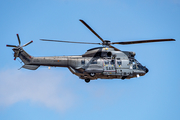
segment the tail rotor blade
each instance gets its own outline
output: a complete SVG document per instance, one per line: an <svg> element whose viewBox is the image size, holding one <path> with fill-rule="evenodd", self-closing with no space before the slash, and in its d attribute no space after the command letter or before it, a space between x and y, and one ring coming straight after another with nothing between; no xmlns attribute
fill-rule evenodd
<svg viewBox="0 0 180 120"><path fill-rule="evenodd" d="M18 47L15 45L6 45L6 47Z"/></svg>
<svg viewBox="0 0 180 120"><path fill-rule="evenodd" d="M31 41L27 43L22 46L23 47L24 47L32 43L34 41Z"/></svg>
<svg viewBox="0 0 180 120"><path fill-rule="evenodd" d="M18 39L19 45L20 47L21 43L20 38L19 39L19 34L16 34Z"/></svg>
<svg viewBox="0 0 180 120"><path fill-rule="evenodd" d="M17 58L19 54L19 49L16 54L15 55L14 61L15 59L16 61L16 57Z"/></svg>

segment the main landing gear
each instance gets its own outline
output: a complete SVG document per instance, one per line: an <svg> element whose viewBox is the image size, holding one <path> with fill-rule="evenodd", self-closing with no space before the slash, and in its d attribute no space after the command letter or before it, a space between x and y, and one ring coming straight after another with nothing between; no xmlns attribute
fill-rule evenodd
<svg viewBox="0 0 180 120"><path fill-rule="evenodd" d="M124 80L127 76L124 76L120 79Z"/></svg>
<svg viewBox="0 0 180 120"><path fill-rule="evenodd" d="M97 74L95 73L89 73L90 76L93 77ZM91 82L90 81L90 78L86 78L85 81L87 83Z"/></svg>
<svg viewBox="0 0 180 120"><path fill-rule="evenodd" d="M88 78L84 80L86 81L84 82L89 83L90 81L90 79Z"/></svg>

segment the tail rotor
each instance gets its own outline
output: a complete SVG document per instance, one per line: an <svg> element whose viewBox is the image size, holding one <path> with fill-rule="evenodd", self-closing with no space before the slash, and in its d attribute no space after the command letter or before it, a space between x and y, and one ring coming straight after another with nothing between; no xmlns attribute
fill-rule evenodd
<svg viewBox="0 0 180 120"><path fill-rule="evenodd" d="M32 43L34 41L31 41L21 46L21 42L20 39L19 34L16 34L17 36L18 41L19 45L18 46L14 45L6 45L6 47L13 47L13 51L15 51L14 56L14 60L16 60L16 59L19 55L21 48L26 46Z"/></svg>

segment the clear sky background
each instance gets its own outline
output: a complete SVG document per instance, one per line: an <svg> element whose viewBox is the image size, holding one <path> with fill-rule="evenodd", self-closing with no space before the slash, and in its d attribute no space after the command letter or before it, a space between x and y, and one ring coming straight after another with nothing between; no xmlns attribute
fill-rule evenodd
<svg viewBox="0 0 180 120"><path fill-rule="evenodd" d="M80 120L78 119L87 120L111 120L179 120L180 118L180 84L179 71L180 65L179 61L180 57L180 0L88 0L0 0L0 40L1 38L0 48L0 120ZM42 38L91 42L100 42L100 40L87 29L78 19L83 19L104 39L114 41L112 42L135 40L171 38L177 39L175 42L170 42L154 43L131 45L115 45L115 47L125 51L132 51L136 52L136 59L148 68L149 72L145 76L124 81L119 79L111 80L106 80L100 79L86 83L73 74L66 68L56 68L40 67L37 71L32 71L24 69L18 70L22 65L19 62L14 60L11 48L7 48L5 44L13 44L18 45L16 34L19 33L23 45L31 40L35 41L24 48L27 52L33 56L45 56L78 55L85 53L87 49L99 46L95 45L89 45L45 42L38 40Z"/></svg>

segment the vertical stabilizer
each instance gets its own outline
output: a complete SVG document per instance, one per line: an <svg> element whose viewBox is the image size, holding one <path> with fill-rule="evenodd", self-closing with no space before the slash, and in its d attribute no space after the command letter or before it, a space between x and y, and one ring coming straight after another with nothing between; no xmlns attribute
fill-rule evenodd
<svg viewBox="0 0 180 120"><path fill-rule="evenodd" d="M16 56L20 58L24 64L30 64L30 63L32 59L32 58L27 52L22 49L24 48L19 48L17 49L15 48L13 49L14 53L14 57L16 57Z"/></svg>

